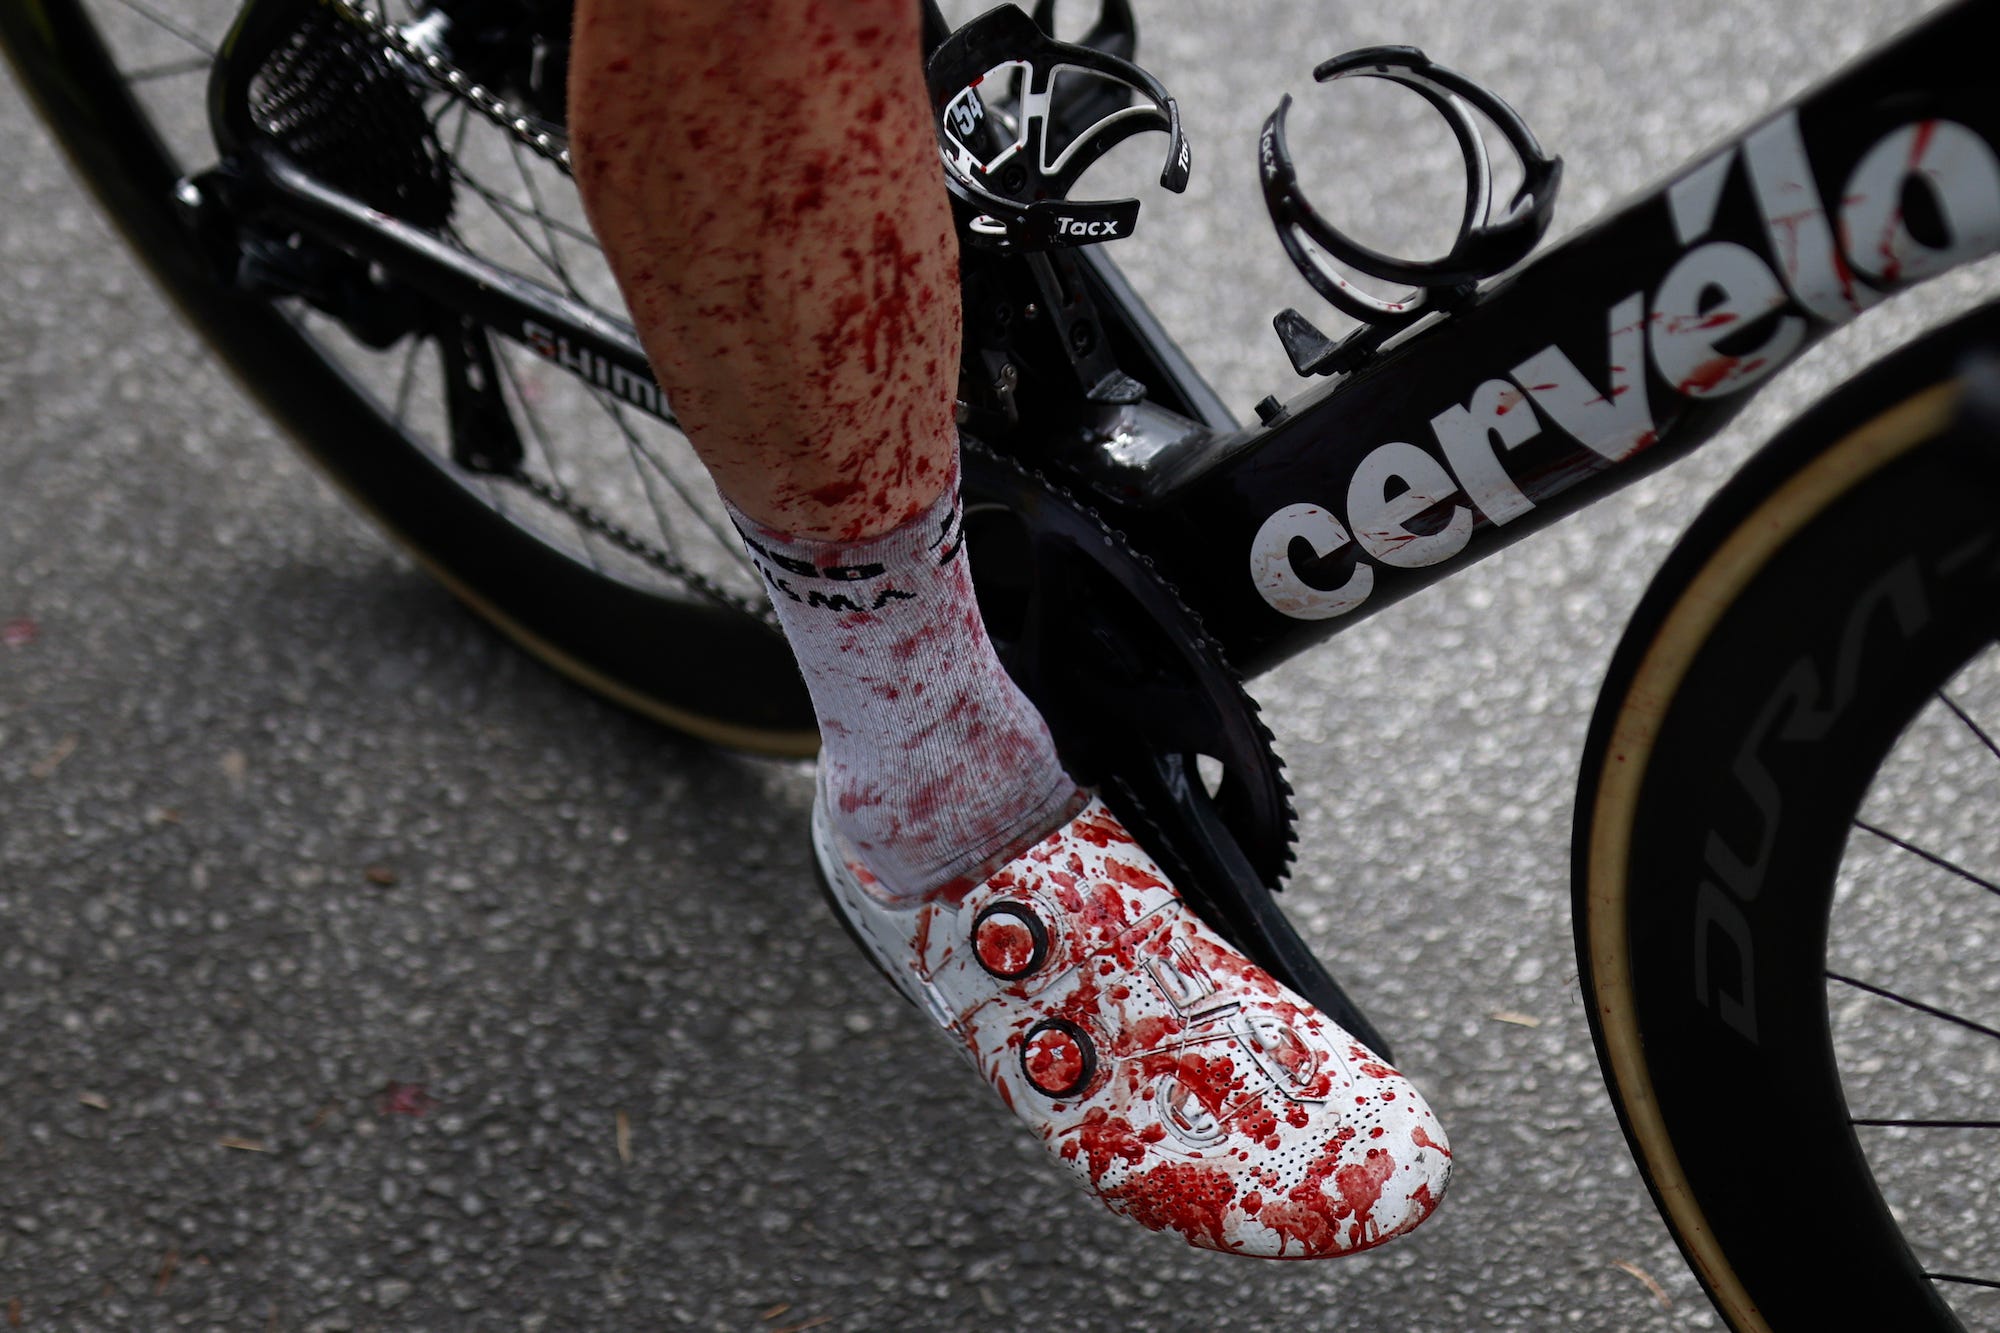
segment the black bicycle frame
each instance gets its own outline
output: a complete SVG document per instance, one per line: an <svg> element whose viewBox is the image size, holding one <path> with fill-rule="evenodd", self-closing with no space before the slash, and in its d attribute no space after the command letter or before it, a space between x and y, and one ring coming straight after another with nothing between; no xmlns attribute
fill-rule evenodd
<svg viewBox="0 0 2000 1333"><path fill-rule="evenodd" d="M1989 49L2000 2L1964 0L1861 58L1813 90L1432 322L1402 336L1360 369L1331 380L1248 428L1238 428L1109 262L1082 251L1075 271L1125 370L1149 389L1140 402L1091 402L1078 392L1024 420L1064 419L1061 442L1006 441L1098 503L1178 587L1241 670L1254 674L1683 455L1716 433L1761 382L1835 327L1899 288L2000 248L2000 110ZM397 281L490 327L636 407L671 420L631 329L332 191L250 144L233 176L234 205L366 257ZM1028 262L966 251L969 291L983 266Z"/></svg>
<svg viewBox="0 0 2000 1333"><path fill-rule="evenodd" d="M2000 247L2000 100L1989 50L2000 6L1969 2L1937 14L1551 250L1363 369L1304 397L1261 426L1137 470L1100 457L1095 468L1104 490L1123 495L1125 520L1245 672L1257 672L1681 456L1715 434L1774 371L1887 292Z"/></svg>

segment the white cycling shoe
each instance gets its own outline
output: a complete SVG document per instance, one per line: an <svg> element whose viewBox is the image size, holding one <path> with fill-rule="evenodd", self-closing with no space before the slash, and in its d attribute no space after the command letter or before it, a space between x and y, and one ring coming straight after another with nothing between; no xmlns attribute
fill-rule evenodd
<svg viewBox="0 0 2000 1333"><path fill-rule="evenodd" d="M1339 1027L1222 940L1183 903L1160 869L1095 797L1079 816L957 899L897 907L871 893L872 880L815 802L812 834L819 866L838 911L884 972L950 1035L1007 1104L1086 1188L1115 1212L1204 1248L1277 1259L1334 1256L1365 1250L1413 1229L1435 1209L1450 1176L1451 1154L1438 1121L1412 1085Z"/></svg>

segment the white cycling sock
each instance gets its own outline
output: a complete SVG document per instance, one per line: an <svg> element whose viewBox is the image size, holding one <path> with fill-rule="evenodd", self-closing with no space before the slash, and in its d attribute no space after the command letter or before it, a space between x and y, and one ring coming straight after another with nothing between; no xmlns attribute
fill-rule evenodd
<svg viewBox="0 0 2000 1333"><path fill-rule="evenodd" d="M816 541L778 533L728 506L767 588L811 694L821 731L821 779L829 818L864 861L884 897L907 900L964 890L1074 814L1082 797L1056 756L1045 722L1000 666L978 610L962 542L956 467L944 492L927 513L885 534L850 542Z"/></svg>

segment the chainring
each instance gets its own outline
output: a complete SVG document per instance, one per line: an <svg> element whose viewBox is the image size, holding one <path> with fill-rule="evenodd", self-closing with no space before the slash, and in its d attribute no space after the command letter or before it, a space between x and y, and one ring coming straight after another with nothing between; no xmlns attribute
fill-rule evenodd
<svg viewBox="0 0 2000 1333"><path fill-rule="evenodd" d="M1232 944L1385 1057L1390 1050L1295 931L1274 899L1292 859L1295 835L1291 790L1257 706L1213 639L1153 565L1093 511L1039 475L968 440L962 452L964 528L982 613L1005 666L1046 717L1065 763L1080 782L1095 788L1170 876L1192 908Z"/></svg>

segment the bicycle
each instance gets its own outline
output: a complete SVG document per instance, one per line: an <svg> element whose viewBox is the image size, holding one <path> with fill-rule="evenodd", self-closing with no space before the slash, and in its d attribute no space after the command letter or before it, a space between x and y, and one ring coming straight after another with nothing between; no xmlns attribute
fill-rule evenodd
<svg viewBox="0 0 2000 1333"><path fill-rule="evenodd" d="M1237 681L1690 448L1821 328L1903 279L1993 244L1979 147L1993 138L1971 59L1979 9L1965 5L1691 171L1492 288L1475 285L1521 254L1457 254L1460 269L1399 267L1349 245L1342 257L1415 283L1445 316L1421 327L1381 308L1357 341L1336 346L1295 317L1284 326L1301 370L1338 370L1337 391L1262 409L1262 427L1241 432L1098 252L1030 247L1130 227L1130 212L1080 206L1009 213L1006 195L967 198L997 257L968 263L971 307L987 321L968 346L968 428L997 447L968 473L990 617L1084 771L1108 787L1240 940L1330 1009L1347 1005L1259 889L1282 875L1291 815L1267 738ZM1858 792L1916 704L1992 633L1976 612L1988 585L1979 450L1990 311L1913 346L1801 421L1720 496L1661 574L1613 666L1587 754L1577 825L1580 953L1613 1094L1659 1201L1711 1294L1737 1327L1830 1327L1862 1316L1856 1291L1800 1292L1762 1231L1760 1197L1812 1195L1803 1211L1831 1237L1875 1228L1853 1259L1881 1327L1949 1319L1878 1199L1833 1071L1818 940L1788 938L1799 916L1823 920ZM470 245L514 246L569 285L573 221L551 203L451 249L450 193L478 191L465 162L441 166L409 113L468 89L413 82L429 60L475 70L534 116L502 148L556 152L558 46L530 6L499 10L515 24L441 35L455 7L429 7L396 57L344 15L260 2L218 64L216 141L231 171L185 179L131 130L72 8L8 12L4 36L66 130L136 238L291 418L313 420L322 460L498 623L602 690L715 741L786 753L809 745L787 664L744 585L714 551L694 556L637 533L620 485L592 491L602 460L554 460L551 439L512 423L539 387L493 346L498 331L641 415L664 411L629 334L585 307L586 278L557 293L491 281ZM1744 825L1722 797L1766 792L1711 780L1707 805L1674 805L1656 794L1744 764L1739 737L1767 734L1774 702L1818 703L1802 669L1880 707L1831 714L1774 788L1812 803L1754 859L1716 857ZM303 320L406 352L382 388L403 407L421 389L443 397L448 460L407 448L300 335L272 300L313 309ZM1874 267L1774 202L1799 187L1831 199L1833 178L1908 194L1894 168L1936 143L1956 156L1925 217L1859 213L1849 230L1888 238ZM1818 1144L1793 1160L1762 1161L1734 1115L1705 1119L1692 1065L1773 1048L1794 1063L1737 1062L1729 1076ZM353 143L312 144L312 99L359 77L385 90L370 128L417 159L384 186L344 157ZM644 447L628 412L610 413L669 535L702 518L688 473ZM1404 54L1379 52L1332 73L1386 72L1504 120L1505 107ZM1280 125L1271 135L1267 184L1289 234L1343 251L1284 170ZM1419 364L1500 366L1437 396L1444 426L1381 405L1424 377ZM1093 670L1052 681L1035 645L1053 626L1099 634ZM1166 93L1125 66L1070 53L1144 98L1126 126L1173 122ZM1516 137L1532 219L1553 182L1538 147ZM1853 515L1914 510L1928 521L1855 541ZM1897 77L1934 115L1884 110L1870 81ZM1819 886L1802 900L1763 897L1795 865ZM1640 280L1623 239L1666 228ZM1321 438L1366 421L1351 456L1329 461ZM1848 602L1796 593L1804 571L1856 593ZM1016 25L991 52L1052 58ZM675 577L692 599L635 592L637 575ZM645 643L695 633L711 650L699 660ZM1179 735L1139 726L1134 714L1182 718ZM1805 264L1780 276L1783 226ZM1119 52L1115 18L1084 49ZM1561 290L1556 317L1513 317ZM1596 417L1612 426L1557 439L1565 424ZM1760 336L1732 345L1714 330L1733 321ZM292 117L285 154L263 126ZM1777 514L1782 535L1741 555ZM1819 134L1836 110L1864 122Z"/></svg>

